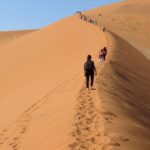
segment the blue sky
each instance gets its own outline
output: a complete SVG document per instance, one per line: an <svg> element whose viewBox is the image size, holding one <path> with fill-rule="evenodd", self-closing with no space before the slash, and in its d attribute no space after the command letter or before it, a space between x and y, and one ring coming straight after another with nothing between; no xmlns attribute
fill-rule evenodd
<svg viewBox="0 0 150 150"><path fill-rule="evenodd" d="M72 15L75 11L94 8L103 5L114 2L118 1L120 0L1 0L0 3L0 30L11 30L30 29L41 28L67 16Z"/></svg>

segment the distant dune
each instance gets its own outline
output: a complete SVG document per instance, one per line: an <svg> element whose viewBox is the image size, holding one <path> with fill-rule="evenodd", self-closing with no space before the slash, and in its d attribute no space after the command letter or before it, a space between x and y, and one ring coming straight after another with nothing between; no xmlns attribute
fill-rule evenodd
<svg viewBox="0 0 150 150"><path fill-rule="evenodd" d="M125 39L135 47L147 57L150 59L150 53L149 49L150 45L150 32L149 28L150 24L150 4L149 0L140 1L140 0L130 0L124 2L107 6L89 11L87 14L93 18L97 20L100 26L104 26L108 29L117 34ZM99 14L103 14L101 16L97 15Z"/></svg>
<svg viewBox="0 0 150 150"><path fill-rule="evenodd" d="M3 46L8 44L14 41L19 39L20 38L24 35L29 34L27 33L32 33L33 31L37 31L35 30L23 30L19 31L1 31L0 34L0 46Z"/></svg>
<svg viewBox="0 0 150 150"><path fill-rule="evenodd" d="M149 22L150 12L150 4L149 0L128 0L84 12L83 15L97 22L97 24L90 23L81 19L79 14L66 18L42 29L34 31L29 31L7 32L0 33L0 69L1 73L0 78L0 117L1 121L0 126L0 150L30 150L34 149L39 150L96 150L150 150L150 120L149 122L150 113L150 50L149 39L150 35ZM92 55L97 67L98 74L95 80L95 90L88 92L85 87L83 67L87 54ZM109 49L105 64L101 65L98 62L98 51L105 46ZM106 32L101 31L105 26Z"/></svg>

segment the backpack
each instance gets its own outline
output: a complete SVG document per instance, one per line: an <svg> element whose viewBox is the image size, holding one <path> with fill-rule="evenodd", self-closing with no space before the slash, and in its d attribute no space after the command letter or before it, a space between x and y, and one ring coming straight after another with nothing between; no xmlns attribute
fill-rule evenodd
<svg viewBox="0 0 150 150"><path fill-rule="evenodd" d="M85 71L92 71L93 69L93 62L90 60L86 62L84 66Z"/></svg>

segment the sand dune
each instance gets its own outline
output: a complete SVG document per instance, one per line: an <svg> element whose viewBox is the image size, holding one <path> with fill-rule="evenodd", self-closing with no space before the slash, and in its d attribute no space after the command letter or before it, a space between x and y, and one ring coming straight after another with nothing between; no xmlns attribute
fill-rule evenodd
<svg viewBox="0 0 150 150"><path fill-rule="evenodd" d="M150 86L150 61L146 58L132 46L128 42L112 33L108 33L107 36L112 40L111 47L111 52L109 58L107 62L103 68L98 80L97 83L99 87L101 98L102 99L101 106L106 112L103 117L105 121L105 134L108 136L104 137L109 139L105 142L104 147L120 149L124 150L128 149L129 150L142 150L140 149L148 150L150 146L149 140L150 138L150 134L149 130L150 124L149 118L150 114L150 104L149 100L150 96L149 92Z"/></svg>
<svg viewBox="0 0 150 150"><path fill-rule="evenodd" d="M97 78L97 93L93 93L86 96L86 92L82 89L78 101L78 107L76 116L75 129L73 133L74 141L69 146L73 149L101 149L108 150L113 149L130 150L142 150L140 149L148 150L150 146L149 140L150 138L150 134L149 130L150 124L149 118L150 114L150 104L149 100L150 96L149 92L150 86L150 61L131 45L128 42L111 32L106 33L107 40L107 44L109 47L109 55L106 62L102 68L100 65L97 66L100 71Z"/></svg>
<svg viewBox="0 0 150 150"><path fill-rule="evenodd" d="M70 121L73 116L74 106L75 101L74 100L75 96L83 85L83 80L84 76L83 71L83 64L85 61L87 53L91 53L93 56L97 56L97 50L105 45L106 38L101 31L96 27L79 19L79 16L73 16L65 19L52 25L28 35L14 42L1 50L0 58L1 60L1 84L0 89L4 92L0 94L1 100L1 112L0 118L4 118L0 128L2 129L8 125L8 127L4 130L8 131L4 134L2 130L2 149L7 149L13 147L15 148L14 139L19 138L19 143L17 139L17 144L24 142L22 148L29 149L32 147L36 147L36 149L42 149L43 146L47 146L43 149L55 149L65 149L64 140L69 137L70 125L71 127ZM41 111L35 115L35 120L28 126L32 129L24 136L23 133L29 123L25 121L28 120L34 115L34 110L41 105L45 100L50 104L40 107ZM42 136L37 136L38 131L43 132ZM21 121L17 119L22 113L23 115ZM46 135L45 136L46 128L50 134ZM29 137L30 137L36 139L31 141ZM42 119L37 120L38 116ZM42 143L37 142L42 140ZM48 126L52 123L52 126ZM5 114L5 117L2 115ZM27 139L23 140L23 138ZM50 143L50 139L52 139Z"/></svg>
<svg viewBox="0 0 150 150"><path fill-rule="evenodd" d="M29 33L33 33L32 32L37 30L23 30L19 31L1 31L0 34L0 46L3 46L8 44L14 41L19 39L23 36Z"/></svg>
<svg viewBox="0 0 150 150"><path fill-rule="evenodd" d="M0 87L0 116L1 120L0 129L0 149L5 150L28 150L32 149L41 150L84 150L149 150L150 146L149 140L150 138L150 123L149 119L150 115L150 96L149 92L150 88L150 73L149 32L149 1L131 0L99 8L93 9L84 14L98 22L97 26L82 20L76 15L66 18L47 27L26 35L1 48L0 53L0 72L1 70ZM91 53L97 65L98 74L96 78L95 86L96 90L89 92L85 89L84 83L83 64L88 53ZM103 46L107 46L108 50L108 54L107 59L104 65L100 65L97 58L98 52ZM104 25L108 31L101 32Z"/></svg>
<svg viewBox="0 0 150 150"><path fill-rule="evenodd" d="M150 24L150 2L147 0L142 1L136 0L135 1L129 0L130 1L125 1L121 3L115 4L92 10L87 13L88 16L90 16L98 21L99 25L104 26L108 29L112 31L121 37L122 37L128 41L129 43L133 45L148 58L150 58L150 53L149 49L150 45L150 32L149 28ZM100 16L98 15L101 14Z"/></svg>

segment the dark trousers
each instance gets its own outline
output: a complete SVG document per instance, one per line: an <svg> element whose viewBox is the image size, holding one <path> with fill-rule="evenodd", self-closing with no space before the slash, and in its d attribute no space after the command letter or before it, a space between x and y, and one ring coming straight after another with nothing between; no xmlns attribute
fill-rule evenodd
<svg viewBox="0 0 150 150"><path fill-rule="evenodd" d="M86 72L86 76L85 74L86 78L86 87L89 88L89 83L90 81L90 85L93 86L94 78L94 71L90 72Z"/></svg>

